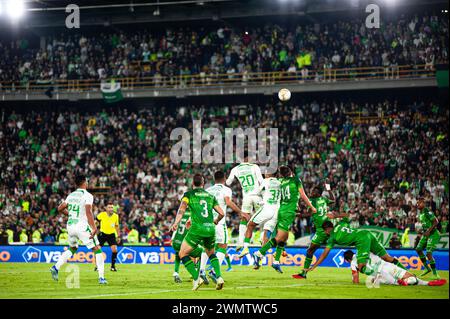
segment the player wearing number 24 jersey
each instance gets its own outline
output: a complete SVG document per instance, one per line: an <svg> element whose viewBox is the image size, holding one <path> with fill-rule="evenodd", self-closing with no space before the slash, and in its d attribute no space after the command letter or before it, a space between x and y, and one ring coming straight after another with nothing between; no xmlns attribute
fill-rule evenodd
<svg viewBox="0 0 450 319"><path fill-rule="evenodd" d="M217 200L214 196L208 193L204 188L205 181L203 175L197 173L193 178L193 189L184 194L174 223L171 228L174 231L176 231L187 209L189 209L191 216L191 226L180 247L179 256L186 268L193 278L193 290L197 290L203 283L203 279L199 277L199 273L189 255L200 245L203 246L217 277L216 289L221 290L225 282L221 276L220 266L214 250L215 242L215 227L224 216L224 213ZM214 220L213 209L218 213L218 217Z"/></svg>
<svg viewBox="0 0 450 319"><path fill-rule="evenodd" d="M104 260L100 244L97 238L97 229L92 211L93 197L87 190L87 181L85 175L79 175L74 179L78 188L74 192L70 193L66 199L58 208L58 212L68 211L68 216L67 227L69 238L69 249L64 252L60 257L57 263L50 269L53 279L57 281L59 269L66 261L74 255L78 247L78 239L88 248L92 249L95 254L96 264L98 272L100 284L106 284L104 277Z"/></svg>

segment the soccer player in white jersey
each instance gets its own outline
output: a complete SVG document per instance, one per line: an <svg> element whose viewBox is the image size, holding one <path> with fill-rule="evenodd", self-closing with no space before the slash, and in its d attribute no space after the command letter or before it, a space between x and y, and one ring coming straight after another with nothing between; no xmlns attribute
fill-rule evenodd
<svg viewBox="0 0 450 319"><path fill-rule="evenodd" d="M443 286L446 282L445 278L431 281L425 281L418 278L413 274L391 263L386 262L379 257L372 253L370 253L370 257L366 267L372 270L372 274L370 276L370 285L375 286L382 284L408 286L414 285L431 286ZM344 260L349 263L350 263L352 272L352 280L354 284L359 283L359 279L358 264L356 254L351 250L344 251Z"/></svg>
<svg viewBox="0 0 450 319"><path fill-rule="evenodd" d="M215 252L221 266L227 253L228 237L227 233L226 216L227 207L229 207L235 212L240 215L244 214L241 210L232 200L232 191L229 187L225 186L225 175L223 171L217 171L214 175L215 184L212 186L206 189L206 191L214 196L217 200L225 215L215 227L216 243ZM205 268L208 258L207 254L203 252L201 257L200 270L200 275L205 282L205 285L208 281L205 272ZM216 282L216 277L214 271L210 269L209 275L214 282ZM216 218L217 213L213 210L214 218Z"/></svg>
<svg viewBox="0 0 450 319"><path fill-rule="evenodd" d="M92 210L93 200L93 195L87 192L87 181L85 175L77 175L75 181L78 188L74 192L70 193L67 197L58 207L58 213L67 212L68 214L67 228L69 239L69 249L64 252L59 258L56 264L50 268L53 279L57 282L59 269L77 251L79 240L88 248L94 252L99 279L99 284L108 284L104 277L104 260L102 252L97 236L98 229L96 227Z"/></svg>
<svg viewBox="0 0 450 319"><path fill-rule="evenodd" d="M267 231L273 232L275 226L280 205L281 193L281 182L271 174L265 174L266 177L263 181L260 186L259 192L262 193L262 205L256 213L250 218L245 235L244 244L244 248L239 256L240 259L249 253L249 246L255 227L259 225L264 225L264 230L266 230L266 224L268 224Z"/></svg>
<svg viewBox="0 0 450 319"><path fill-rule="evenodd" d="M248 160L248 156L245 156L244 162L234 167L231 171L226 181L226 185L230 186L236 177L239 181L242 189L243 197L241 210L251 215L259 209L262 203L262 199L259 194L260 186L264 180L260 168L257 164L249 163ZM235 251L239 252L243 247L249 216L242 213L239 229L238 244Z"/></svg>

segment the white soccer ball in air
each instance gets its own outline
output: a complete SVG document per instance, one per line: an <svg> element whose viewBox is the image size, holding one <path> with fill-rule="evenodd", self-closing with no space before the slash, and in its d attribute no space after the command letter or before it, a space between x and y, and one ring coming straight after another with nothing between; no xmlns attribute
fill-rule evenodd
<svg viewBox="0 0 450 319"><path fill-rule="evenodd" d="M278 96L280 100L284 102L288 101L291 97L291 93L288 89L284 88L283 88L278 92Z"/></svg>

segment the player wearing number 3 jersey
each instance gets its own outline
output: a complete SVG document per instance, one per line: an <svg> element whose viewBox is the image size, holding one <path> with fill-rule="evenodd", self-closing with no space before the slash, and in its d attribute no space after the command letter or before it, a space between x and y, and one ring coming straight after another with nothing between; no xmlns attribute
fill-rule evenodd
<svg viewBox="0 0 450 319"><path fill-rule="evenodd" d="M87 248L91 249L95 254L95 259L99 277L99 284L107 284L104 278L104 258L97 237L97 229L92 211L93 197L87 190L87 181L85 175L78 175L75 182L78 188L73 192L69 194L66 199L58 208L59 213L66 211L68 215L67 227L69 239L69 248L59 257L58 261L51 269L52 276L54 280L58 281L58 274L60 267L77 251L79 239Z"/></svg>
<svg viewBox="0 0 450 319"><path fill-rule="evenodd" d="M176 231L187 209L189 209L191 216L191 226L180 247L179 256L186 268L193 278L193 290L197 290L203 283L203 279L199 277L199 272L196 268L193 262L189 256L199 245L203 246L206 253L207 254L217 276L216 290L221 290L225 282L221 276L220 266L214 250L215 242L215 225L224 217L224 213L217 200L214 196L208 193L204 188L204 177L199 174L195 174L193 180L193 189L185 193L183 197L174 223L171 228L174 231ZM213 209L218 213L218 217L214 220Z"/></svg>
<svg viewBox="0 0 450 319"><path fill-rule="evenodd" d="M244 162L234 167L231 171L226 181L226 185L230 186L236 177L239 180L242 190L243 197L241 211L251 215L259 209L261 205L262 199L259 194L260 186L264 180L260 169L258 165L247 162L248 158L246 157ZM250 216L241 215L241 220L239 228L238 246L235 251L240 251L243 247L245 235L247 228L247 223Z"/></svg>

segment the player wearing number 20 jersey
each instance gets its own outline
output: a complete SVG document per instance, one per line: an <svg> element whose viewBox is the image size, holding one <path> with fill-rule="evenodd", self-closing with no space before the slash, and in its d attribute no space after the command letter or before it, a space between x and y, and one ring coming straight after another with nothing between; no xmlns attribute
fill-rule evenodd
<svg viewBox="0 0 450 319"><path fill-rule="evenodd" d="M244 162L234 167L231 171L226 181L226 185L230 186L236 177L239 180L242 190L243 197L242 202L242 211L251 215L260 208L262 199L259 193L260 186L264 180L260 169L258 165L252 163ZM238 246L236 250L238 251L243 248L244 239L247 227L247 220L242 217L239 229Z"/></svg>

